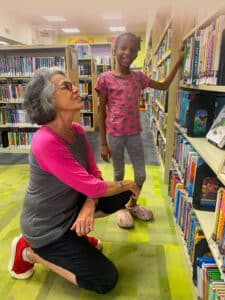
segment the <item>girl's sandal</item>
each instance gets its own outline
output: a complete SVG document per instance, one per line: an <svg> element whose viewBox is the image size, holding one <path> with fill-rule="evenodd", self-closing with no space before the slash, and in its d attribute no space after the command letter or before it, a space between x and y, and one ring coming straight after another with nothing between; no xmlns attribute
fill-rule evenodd
<svg viewBox="0 0 225 300"><path fill-rule="evenodd" d="M128 229L134 227L134 221L129 209L127 208L126 208L119 210L116 214L117 221L117 225L122 228Z"/></svg>
<svg viewBox="0 0 225 300"><path fill-rule="evenodd" d="M149 209L140 205L136 205L134 206L129 208L129 210L132 216L141 220L146 221L153 221L154 217L153 216L153 212Z"/></svg>

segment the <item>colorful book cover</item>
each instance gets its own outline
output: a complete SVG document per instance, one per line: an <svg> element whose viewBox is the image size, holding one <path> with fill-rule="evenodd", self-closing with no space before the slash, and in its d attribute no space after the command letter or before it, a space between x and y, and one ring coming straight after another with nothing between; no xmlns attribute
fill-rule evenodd
<svg viewBox="0 0 225 300"><path fill-rule="evenodd" d="M216 144L218 147L223 148L225 145L225 105L224 105L219 114L213 123L213 124L207 134L206 137L208 140Z"/></svg>
<svg viewBox="0 0 225 300"><path fill-rule="evenodd" d="M215 242L216 241L217 231L218 231L218 227L220 216L221 211L222 199L223 193L225 190L224 188L219 188L217 192L217 196L215 212L214 229L212 234L212 238Z"/></svg>

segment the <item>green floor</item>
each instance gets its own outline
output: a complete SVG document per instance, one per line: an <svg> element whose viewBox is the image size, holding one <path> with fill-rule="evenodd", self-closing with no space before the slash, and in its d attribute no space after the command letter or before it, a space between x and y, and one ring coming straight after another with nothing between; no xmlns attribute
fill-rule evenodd
<svg viewBox="0 0 225 300"><path fill-rule="evenodd" d="M135 228L130 230L124 230L117 227L114 215L103 219L96 220L94 235L102 240L104 253L111 258L118 268L120 275L119 281L114 290L105 295L100 295L75 287L41 266L36 265L34 275L29 280L15 280L10 277L7 271L8 258L10 245L12 238L20 233L19 224L19 217L25 189L28 177L28 165L14 165L10 166L0 166L0 184L1 188L0 205L0 299L21 300L38 300L97 299L110 299L131 300L135 299L158 300L190 300L195 299L193 287L184 251L176 232L167 196L167 186L162 183L161 167L147 166L147 179L141 196L140 203L150 206L154 213L155 221L151 223L139 221L135 221ZM99 165L105 179L112 179L112 167L108 164ZM126 165L126 178L131 178L132 174L131 166Z"/></svg>

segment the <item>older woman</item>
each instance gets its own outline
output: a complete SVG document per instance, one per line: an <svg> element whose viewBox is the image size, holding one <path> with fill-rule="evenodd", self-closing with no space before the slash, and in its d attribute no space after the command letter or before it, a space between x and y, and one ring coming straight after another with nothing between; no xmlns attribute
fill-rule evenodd
<svg viewBox="0 0 225 300"><path fill-rule="evenodd" d="M96 164L94 157L83 128L77 123L73 122L74 116L83 106L80 98L78 89L65 75L62 71L43 68L36 71L26 88L24 104L31 122L42 125L33 137L29 160L30 166L30 176L21 215L21 224L22 236L15 238L12 243L9 270L11 277L25 279L32 275L35 262L40 263L79 287L95 291L99 293L105 293L114 287L117 281L118 273L113 263L94 247L86 235L94 229L94 218L113 213L124 207L132 195L138 196L139 190L133 181L129 180L117 182L110 182L102 180L101 173Z"/></svg>

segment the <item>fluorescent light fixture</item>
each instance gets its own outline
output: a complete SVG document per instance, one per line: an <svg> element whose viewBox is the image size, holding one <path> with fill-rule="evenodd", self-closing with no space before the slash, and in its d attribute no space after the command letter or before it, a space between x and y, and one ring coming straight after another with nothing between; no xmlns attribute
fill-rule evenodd
<svg viewBox="0 0 225 300"><path fill-rule="evenodd" d="M109 26L109 30L112 32L122 32L126 31L126 27L124 26L119 26L113 27L114 26L110 27Z"/></svg>
<svg viewBox="0 0 225 300"><path fill-rule="evenodd" d="M9 43L4 41L0 41L0 45L9 45Z"/></svg>
<svg viewBox="0 0 225 300"><path fill-rule="evenodd" d="M62 31L65 33L78 33L81 31L77 28L62 28Z"/></svg>
<svg viewBox="0 0 225 300"><path fill-rule="evenodd" d="M64 22L67 20L62 16L43 16L43 18L49 22Z"/></svg>

